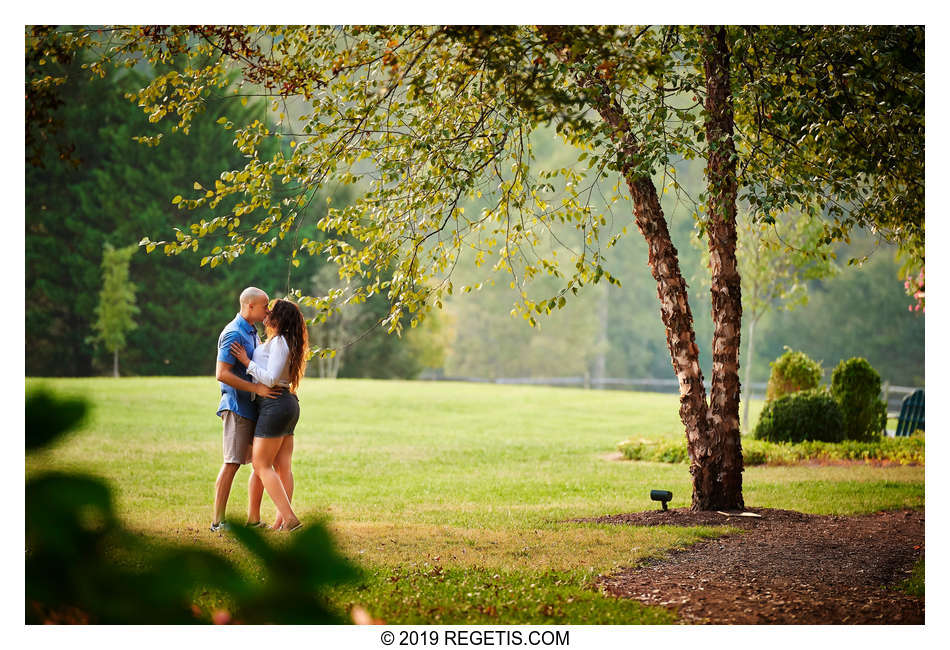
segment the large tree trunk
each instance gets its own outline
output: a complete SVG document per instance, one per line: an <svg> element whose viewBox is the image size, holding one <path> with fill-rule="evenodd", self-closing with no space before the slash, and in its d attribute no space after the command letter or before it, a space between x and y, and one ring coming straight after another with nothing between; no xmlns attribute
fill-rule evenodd
<svg viewBox="0 0 950 650"><path fill-rule="evenodd" d="M657 293L672 363L680 388L680 416L685 428L693 483L692 510L735 509L744 507L741 489L742 458L738 430L738 350L741 307L735 256L735 166L733 157L721 152L710 170L711 178L731 178L731 182L716 184L720 192L713 200L716 217L711 225L711 250L715 258L713 274L713 309L716 328L713 345L714 367L712 409L707 404L686 284L679 267L677 250L673 245L652 178L636 173L636 161L641 158L639 143L615 95L603 79L586 72L578 72L575 77L582 88L598 87L599 92L593 94L593 107L611 128L613 137L618 146L622 174L633 199L635 221L648 246L648 265L657 284ZM719 84L712 106L716 107L717 128L729 135L727 146L733 151L731 109L723 114L719 106L731 107L728 80L728 52L724 58L715 43L712 54L719 57L707 78ZM562 61L571 64L570 43L559 27L540 27Z"/></svg>
<svg viewBox="0 0 950 650"><path fill-rule="evenodd" d="M710 256L713 332L713 361L709 413L711 440L709 460L703 463L701 491L694 489L693 506L702 509L716 507L735 509L744 507L742 492L742 475L743 467L739 421L740 384L738 375L741 320L741 290L736 254L736 196L737 192L736 153L733 137L733 116L729 66L730 60L725 28L705 26L703 30L703 57L706 82L706 134L708 149L706 174L709 198L709 222L707 231Z"/></svg>
<svg viewBox="0 0 950 650"><path fill-rule="evenodd" d="M667 341L674 371L679 381L680 395L680 417L685 427L694 489L693 507L697 509L696 493L702 486L697 483L705 474L704 462L712 453L707 415L708 410L693 326L693 319L688 301L687 286L678 264L678 253L671 239L652 179L642 178L627 179L634 205L635 221L648 246L648 264L656 283L662 321L666 327Z"/></svg>

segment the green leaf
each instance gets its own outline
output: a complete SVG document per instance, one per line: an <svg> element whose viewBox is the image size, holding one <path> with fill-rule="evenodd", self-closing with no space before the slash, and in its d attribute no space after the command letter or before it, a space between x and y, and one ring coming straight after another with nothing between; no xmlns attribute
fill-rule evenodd
<svg viewBox="0 0 950 650"><path fill-rule="evenodd" d="M30 450L45 446L62 435L80 426L90 409L87 403L80 399L59 397L47 390L41 388L30 391L26 398L26 449Z"/></svg>

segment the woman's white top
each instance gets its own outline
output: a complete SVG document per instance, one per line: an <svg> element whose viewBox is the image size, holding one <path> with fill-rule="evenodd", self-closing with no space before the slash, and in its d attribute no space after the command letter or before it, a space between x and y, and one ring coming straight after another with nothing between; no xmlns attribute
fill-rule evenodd
<svg viewBox="0 0 950 650"><path fill-rule="evenodd" d="M277 385L286 387L290 386L289 364L290 350L283 336L277 335L263 344L256 347L246 372L257 381L270 387Z"/></svg>

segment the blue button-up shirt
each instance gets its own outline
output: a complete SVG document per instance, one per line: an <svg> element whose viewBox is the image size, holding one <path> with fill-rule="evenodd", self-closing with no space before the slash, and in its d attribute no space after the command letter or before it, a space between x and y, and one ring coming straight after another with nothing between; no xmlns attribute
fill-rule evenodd
<svg viewBox="0 0 950 650"><path fill-rule="evenodd" d="M258 342L257 329L238 313L232 321L222 330L218 340L217 361L233 364L231 370L239 378L250 382L254 380L247 374L245 366L236 359L230 352L230 345L234 342L239 342L243 344L249 357L252 357ZM246 391L238 390L220 381L221 397L217 413L219 417L223 411L228 410L232 411L243 417L256 421L258 417L258 410L253 394Z"/></svg>

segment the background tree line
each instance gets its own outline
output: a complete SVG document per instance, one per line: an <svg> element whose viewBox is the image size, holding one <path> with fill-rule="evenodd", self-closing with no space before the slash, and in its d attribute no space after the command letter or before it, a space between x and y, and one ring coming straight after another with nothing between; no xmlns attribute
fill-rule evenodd
<svg viewBox="0 0 950 650"><path fill-rule="evenodd" d="M147 68L111 72L104 80L88 81L75 61L62 92L63 104L53 113L62 126L55 136L63 146L49 146L26 164L26 374L33 376L84 376L112 372L112 354L92 342L102 280L100 266L106 244L119 248L137 244L143 235L187 226L187 219L169 202L175 192L196 182L214 185L213 170L240 162L229 136L213 124L225 106L211 107L194 124L189 135L170 133L158 147L148 147L132 139L149 130L148 120L133 103L122 97L123 92L141 86L141 77L153 73ZM325 263L320 257L302 256L297 267L289 265L289 239L266 256L247 256L213 271L190 255L164 259L139 252L131 257L130 276L137 289L137 327L129 333L122 357L122 374L149 375L197 375L214 373L214 347L221 327L238 311L237 297L244 286L255 285L279 298L290 286L311 288ZM345 350L340 376L407 377L419 373L423 359L417 337L391 338L381 329L371 327L388 309L384 300L367 301L344 334L345 342L363 335L358 346ZM239 106L228 104L229 115L269 117L261 101ZM314 200L311 207L316 216L326 209L326 201ZM335 200L345 200L345 191L340 190ZM310 373L320 372L314 363Z"/></svg>
<svg viewBox="0 0 950 650"><path fill-rule="evenodd" d="M641 237L623 237L608 254L609 270L623 286L599 285L574 298L575 308L557 311L543 318L539 327L533 328L508 313L519 294L504 283L485 283L479 291L451 297L446 308L454 343L446 350L445 375L480 378L578 376L625 378L673 378L663 325L657 310L655 283L646 264L647 250ZM840 361L856 356L866 357L885 379L895 385L924 385L924 317L907 309L911 302L903 288L896 248L859 229L849 243L825 248L835 254L836 275L804 280L790 288L794 297L789 305L777 301L756 324L756 341L751 364L751 382L765 382L769 376L769 363L782 354L786 344L822 362L827 375ZM708 364L712 325L703 245L695 245L694 205L669 192L661 197L663 211L669 218L671 236L679 252L683 273L690 283L699 356L702 364ZM536 132L533 143L538 161L547 166L570 165L571 151L551 131ZM677 178L688 194L695 196L703 185L701 162L679 160ZM474 284L483 277L469 264L460 263L455 272L460 284ZM596 197L591 204L621 217L633 208L623 199L608 207ZM743 285L744 311L748 314L753 293ZM742 340L749 341L750 320L744 318ZM748 363L746 347L741 350L743 368ZM759 236L777 238L768 227ZM482 207L475 203L465 208L476 212ZM749 224L747 215L740 214L740 223ZM778 240L789 235L779 228ZM852 259L862 260L861 265L847 263ZM738 251L740 258L749 251Z"/></svg>
<svg viewBox="0 0 950 650"><path fill-rule="evenodd" d="M213 185L212 170L238 167L240 160L228 134L212 124L226 111L230 119L273 119L263 102L212 106L193 123L190 135L167 133L159 147L147 147L132 139L148 130L147 118L120 93L140 87L148 69L138 68L91 83L74 73L63 91L64 104L54 112L63 129L55 136L62 142L26 164L26 374L50 376L104 374L111 369L112 356L90 344L101 281L100 267L104 244L120 247L135 243L145 234L165 233L172 224L185 228L190 218L168 202L173 193L196 182ZM646 265L646 245L640 237L625 237L609 252L610 273L621 281L622 289L604 283L577 297L575 308L553 312L535 329L508 313L519 295L501 282L449 299L445 314L432 316L399 339L373 326L389 309L381 295L348 309L318 333L335 345L350 343L333 363L312 363L311 373L335 376L414 377L425 368L451 376L488 377L515 376L672 377L669 356L655 301L655 284ZM924 384L924 318L908 311L893 250L859 234L838 249L839 276L807 282L808 303L791 311L771 310L757 325L751 381L766 381L770 362L788 345L824 362L826 369L851 356L864 356L892 384ZM136 284L139 312L123 358L123 372L142 375L193 375L213 372L212 351L219 329L237 310L236 297L243 285L255 285L279 296L290 286L325 290L336 270L318 256L299 256L299 266L288 265L289 240L265 256L246 255L214 272L189 255L167 259L137 254L132 257L130 275ZM695 227L692 207L673 194L661 196L686 279L697 289L705 270L701 252L689 243ZM533 137L537 161L547 167L569 164L573 153L551 130L541 130ZM712 329L708 291L692 291L698 348L706 365ZM679 182L692 191L702 186L702 165L694 161L679 161ZM482 276L469 264L457 265L458 285L478 283ZM871 252L868 262L860 270L845 261ZM310 209L316 219L326 210L325 200L313 200ZM603 206L619 216L631 214L631 205ZM333 196L336 205L346 202L350 194L341 189ZM481 206L471 201L466 208L477 212Z"/></svg>

